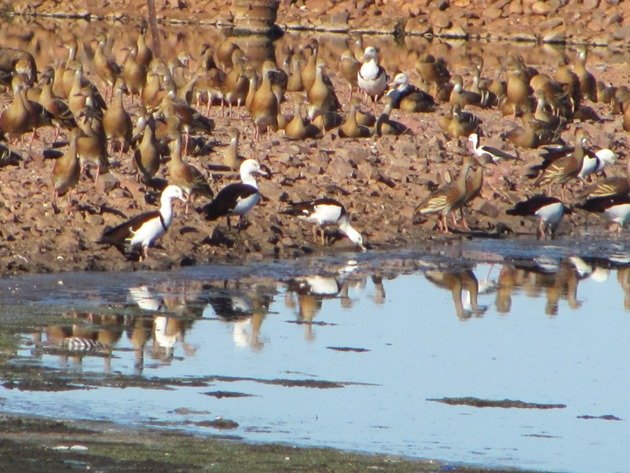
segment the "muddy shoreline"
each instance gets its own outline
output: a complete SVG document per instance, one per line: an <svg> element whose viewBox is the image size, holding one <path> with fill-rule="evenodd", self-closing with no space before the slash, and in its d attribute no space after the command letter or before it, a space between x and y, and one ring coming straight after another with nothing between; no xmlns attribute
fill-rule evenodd
<svg viewBox="0 0 630 473"><path fill-rule="evenodd" d="M76 468L112 472L145 472L205 471L210 466L218 471L226 472L251 471L266 472L289 471L317 472L323 469L331 471L365 471L371 469L387 472L434 472L443 470L472 473L526 472L526 470L465 466L427 460L412 460L391 456L341 452L328 449L306 449L283 445L256 445L221 439L221 435L202 437L188 435L173 431L148 428L136 429L104 422L55 420L26 416L1 415L0 420L0 469L5 471L38 472L43 470L56 471Z"/></svg>

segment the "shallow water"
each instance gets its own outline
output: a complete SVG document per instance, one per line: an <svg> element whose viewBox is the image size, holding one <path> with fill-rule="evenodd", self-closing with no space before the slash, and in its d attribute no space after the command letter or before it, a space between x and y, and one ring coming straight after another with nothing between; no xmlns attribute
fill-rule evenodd
<svg viewBox="0 0 630 473"><path fill-rule="evenodd" d="M202 434L225 434L256 442L279 442L307 446L322 446L458 462L559 471L624 471L630 459L625 440L629 434L630 345L630 246L610 241L540 243L533 241L472 241L452 245L437 255L411 250L387 253L347 254L288 262L269 262L240 266L207 266L166 273L99 273L34 276L0 280L1 347L7 361L0 395L2 411L72 418L108 420L128 424L173 427ZM208 422L220 418L238 423L236 428L217 431Z"/></svg>

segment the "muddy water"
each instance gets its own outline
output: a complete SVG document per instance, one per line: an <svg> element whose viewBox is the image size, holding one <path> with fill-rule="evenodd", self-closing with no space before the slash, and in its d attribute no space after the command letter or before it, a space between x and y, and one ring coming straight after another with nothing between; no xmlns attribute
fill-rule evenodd
<svg viewBox="0 0 630 473"><path fill-rule="evenodd" d="M226 435L257 442L274 442L388 453L466 463L509 466L554 471L624 471L630 459L624 440L628 437L630 360L630 252L628 246L615 241L557 242L546 245L531 241L468 241L432 254L411 250L394 253L343 254L315 260L258 263L246 266L208 266L167 273L64 274L0 280L0 302L3 386L0 390L2 411L55 417L110 420L127 424L176 428L204 435Z"/></svg>

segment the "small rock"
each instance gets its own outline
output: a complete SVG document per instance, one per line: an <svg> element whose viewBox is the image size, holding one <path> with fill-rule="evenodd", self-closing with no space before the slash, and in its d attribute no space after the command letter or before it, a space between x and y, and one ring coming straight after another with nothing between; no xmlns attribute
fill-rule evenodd
<svg viewBox="0 0 630 473"><path fill-rule="evenodd" d="M494 7L494 5L493 5L483 11L482 15L485 19L490 20L494 20L500 18L502 14L502 10L499 8Z"/></svg>
<svg viewBox="0 0 630 473"><path fill-rule="evenodd" d="M614 31L613 31L612 35L614 39L621 40L627 42L625 43L630 42L630 25L626 25L621 27Z"/></svg>
<svg viewBox="0 0 630 473"><path fill-rule="evenodd" d="M539 15L546 15L551 13L555 13L553 9L549 3L541 1L536 1L532 6L532 12Z"/></svg>
<svg viewBox="0 0 630 473"><path fill-rule="evenodd" d="M476 199L472 205L474 210L483 214L491 218L495 218L499 216L499 211L496 206L487 201L483 199Z"/></svg>

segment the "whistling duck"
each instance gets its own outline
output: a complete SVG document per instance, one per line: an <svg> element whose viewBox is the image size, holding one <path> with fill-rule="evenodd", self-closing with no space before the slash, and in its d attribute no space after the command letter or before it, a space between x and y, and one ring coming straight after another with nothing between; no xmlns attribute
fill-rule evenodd
<svg viewBox="0 0 630 473"><path fill-rule="evenodd" d="M325 76L323 71L326 64L323 59L318 59L316 66L316 73L315 80L307 93L307 97L311 110L318 109L323 111L338 110L341 108L333 86L329 78ZM309 112L309 117L312 118L313 114Z"/></svg>
<svg viewBox="0 0 630 473"><path fill-rule="evenodd" d="M13 91L13 100L7 109L4 110L0 116L0 132L6 135L9 141L17 139L30 130L31 121L29 112L25 104L22 89L27 86L15 83Z"/></svg>
<svg viewBox="0 0 630 473"><path fill-rule="evenodd" d="M53 92L52 84L54 83L54 70L51 68L45 71L46 82L39 97L38 101L47 111L50 114L52 123L55 125L56 129L52 142L56 140L58 136L60 127L71 129L75 128L77 125L76 121L67 103L55 96Z"/></svg>
<svg viewBox="0 0 630 473"><path fill-rule="evenodd" d="M106 99L108 104L111 99L114 85L118 77L121 73L121 68L116 62L105 54L104 50L107 39L104 35L100 35L97 39L98 43L93 58L94 69L96 73L106 84L108 88Z"/></svg>
<svg viewBox="0 0 630 473"><path fill-rule="evenodd" d="M578 50L577 60L574 65L575 72L579 79L581 95L592 102L597 102L597 91L596 80L592 73L586 69L587 54L587 50L586 46L581 46Z"/></svg>
<svg viewBox="0 0 630 473"><path fill-rule="evenodd" d="M415 208L414 215L426 215L428 214L439 213L438 221L441 229L444 233L450 233L446 217L451 212L462 206L466 195L467 180L469 175L474 169L474 158L466 156L464 159L459 175L455 181L437 189L432 193Z"/></svg>
<svg viewBox="0 0 630 473"><path fill-rule="evenodd" d="M304 86L302 82L301 72L302 64L302 55L301 50L294 51L290 47L289 54L286 59L285 64L288 69L287 92L300 92L304 90Z"/></svg>
<svg viewBox="0 0 630 473"><path fill-rule="evenodd" d="M174 131L170 145L170 160L167 165L169 177L169 182L182 188L187 193L185 212L187 214L188 204L197 195L202 195L211 198L215 195L209 185L206 178L197 168L190 164L183 161L182 154L181 132Z"/></svg>
<svg viewBox="0 0 630 473"><path fill-rule="evenodd" d="M271 75L274 70L268 63L263 69L262 74L262 82L260 86L253 96L249 109L254 125L254 139L259 139L261 133L273 129L275 132L278 128L277 115L278 115L279 105L276 97L271 88Z"/></svg>
<svg viewBox="0 0 630 473"><path fill-rule="evenodd" d="M125 150L129 147L132 136L132 123L129 115L123 105L123 93L127 91L125 84L122 80L118 79L114 87L114 98L108 109L105 112L103 116L103 126L106 136L110 141L110 149L114 150L114 141L118 140L120 148L118 159L120 161Z"/></svg>
<svg viewBox="0 0 630 473"><path fill-rule="evenodd" d="M378 118L375 125L375 132L378 136L391 135L398 135L406 133L411 133L411 131L407 126L400 122L390 119L391 108L392 110L391 103L387 103L384 108L383 111Z"/></svg>
<svg viewBox="0 0 630 473"><path fill-rule="evenodd" d="M136 146L133 157L133 165L138 174L138 178L145 183L149 183L158 172L160 165L160 154L154 128L155 124L151 116L140 116L138 120L138 126L141 130L142 138Z"/></svg>
<svg viewBox="0 0 630 473"><path fill-rule="evenodd" d="M474 105L479 106L481 102L481 95L477 93L463 89L463 79L461 75L457 74L452 76L451 81L453 83L453 87L451 91L449 102L452 106L457 105L464 107L468 105Z"/></svg>
<svg viewBox="0 0 630 473"><path fill-rule="evenodd" d="M563 184L578 176L582 168L584 157L588 151L585 149L587 140L587 136L583 129L577 128L575 136L575 150L569 156L565 156L548 163L543 163L542 168L542 172L534 184L535 186L547 185L551 186L554 183Z"/></svg>
<svg viewBox="0 0 630 473"><path fill-rule="evenodd" d="M477 130L480 122L478 118L473 114L468 112L462 111L459 105L452 106L451 115L443 117L440 124L443 130L452 138L457 139L462 136L466 137Z"/></svg>
<svg viewBox="0 0 630 473"><path fill-rule="evenodd" d="M342 54L339 65L341 73L344 78L348 82L350 90L350 97L352 97L354 91L358 86L357 79L358 81L358 74L361 67L362 63L356 59L353 53L350 49L345 49Z"/></svg>
<svg viewBox="0 0 630 473"><path fill-rule="evenodd" d="M135 46L131 48L129 48L127 56L122 67L122 78L131 96L131 102L133 102L135 96L139 97L145 85L147 77L147 67L137 59L138 52Z"/></svg>
<svg viewBox="0 0 630 473"><path fill-rule="evenodd" d="M314 138L320 135L321 131L314 125L306 121L302 115L302 103L297 99L294 104L294 114L292 120L284 126L285 138L292 140L303 140L307 138Z"/></svg>
<svg viewBox="0 0 630 473"><path fill-rule="evenodd" d="M64 195L68 194L68 201L70 204L70 190L76 186L79 180L80 174L80 163L77 154L77 139L81 134L81 130L76 128L71 131L69 144L63 155L56 160L53 166L51 174L51 178L54 190L54 198L53 202L56 204L58 198Z"/></svg>
<svg viewBox="0 0 630 473"><path fill-rule="evenodd" d="M368 127L358 125L356 117L356 113L360 106L358 100L353 100L344 122L339 127L339 136L343 138L363 138L371 136L372 133Z"/></svg>

